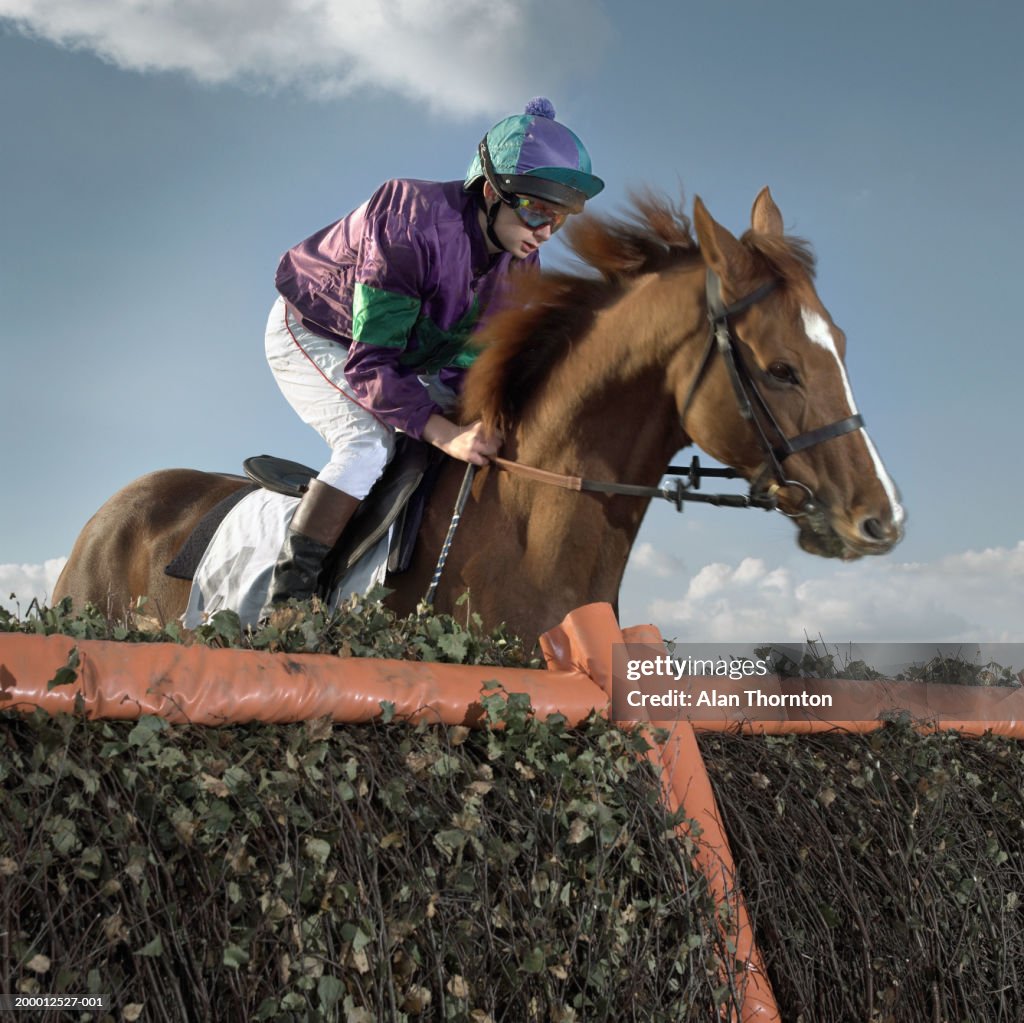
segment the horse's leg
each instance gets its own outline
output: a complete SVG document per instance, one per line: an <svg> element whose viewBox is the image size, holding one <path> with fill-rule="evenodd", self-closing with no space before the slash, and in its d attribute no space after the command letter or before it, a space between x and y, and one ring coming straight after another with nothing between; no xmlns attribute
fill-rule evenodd
<svg viewBox="0 0 1024 1023"><path fill-rule="evenodd" d="M142 595L148 598L143 613L163 625L184 613L191 583L165 575L164 570L204 514L220 501L246 483L245 479L184 469L158 471L139 478L109 499L85 525L57 582L52 599L55 603L68 595L78 609L91 602L112 618L122 618Z"/></svg>

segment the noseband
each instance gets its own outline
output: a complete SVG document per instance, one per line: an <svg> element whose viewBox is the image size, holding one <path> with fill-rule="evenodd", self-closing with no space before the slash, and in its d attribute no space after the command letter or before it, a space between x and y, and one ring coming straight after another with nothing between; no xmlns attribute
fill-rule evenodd
<svg viewBox="0 0 1024 1023"><path fill-rule="evenodd" d="M828 425L805 432L793 438L787 438L746 367L736 340L730 329L729 320L762 300L779 286L779 280L774 278L727 307L723 301L720 277L708 267L706 291L710 329L707 345L683 405L680 418L683 427L697 390L715 351L719 352L728 374L741 416L753 426L765 456L764 461L751 483L751 493L773 498L783 489L797 487L805 491L807 498L800 510L790 517L809 515L816 510L814 495L806 485L786 477L781 463L791 455L863 427L863 417L858 413ZM772 442L765 428L765 423L777 439Z"/></svg>

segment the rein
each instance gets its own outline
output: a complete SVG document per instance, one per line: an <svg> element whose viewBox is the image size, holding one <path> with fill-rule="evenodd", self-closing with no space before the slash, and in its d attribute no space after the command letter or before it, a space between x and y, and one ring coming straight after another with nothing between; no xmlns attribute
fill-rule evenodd
<svg viewBox="0 0 1024 1023"><path fill-rule="evenodd" d="M712 494L694 493L703 477L739 478L741 474L731 469L703 469L696 456L686 470L671 465L665 474L676 476L687 475L688 483L678 478L657 487L601 481L557 473L529 466L496 456L492 461L497 467L528 479L574 491L602 493L627 496L665 499L675 504L679 512L685 500L725 507L758 507L773 511L777 504L775 497L764 495Z"/></svg>

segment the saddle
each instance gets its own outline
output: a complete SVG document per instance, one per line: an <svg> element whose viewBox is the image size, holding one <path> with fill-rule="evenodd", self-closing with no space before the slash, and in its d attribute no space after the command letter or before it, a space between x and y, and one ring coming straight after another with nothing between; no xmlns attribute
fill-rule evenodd
<svg viewBox="0 0 1024 1023"><path fill-rule="evenodd" d="M433 446L399 433L396 439L396 450L386 469L359 508L326 561L322 579L330 581L331 588L394 526L388 557L388 572L394 574L406 571L411 560L424 509L444 455ZM294 461L266 454L247 458L243 463L245 474L254 484L233 494L208 512L165 570L165 574L191 580L216 528L235 504L258 486L283 495L300 498L318 471Z"/></svg>

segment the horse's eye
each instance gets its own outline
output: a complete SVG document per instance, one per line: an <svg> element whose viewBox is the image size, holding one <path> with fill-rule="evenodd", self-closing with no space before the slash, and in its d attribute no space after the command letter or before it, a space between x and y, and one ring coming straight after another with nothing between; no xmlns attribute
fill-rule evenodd
<svg viewBox="0 0 1024 1023"><path fill-rule="evenodd" d="M768 366L768 371L771 376L777 380L783 383L794 385L799 382L799 378L794 368L785 362L777 361Z"/></svg>

